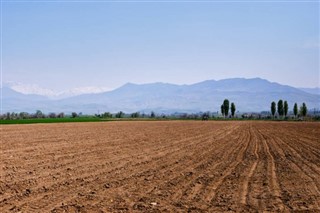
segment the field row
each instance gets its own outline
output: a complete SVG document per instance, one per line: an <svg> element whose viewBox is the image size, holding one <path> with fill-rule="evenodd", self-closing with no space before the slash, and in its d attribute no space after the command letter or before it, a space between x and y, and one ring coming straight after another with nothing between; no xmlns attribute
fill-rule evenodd
<svg viewBox="0 0 320 213"><path fill-rule="evenodd" d="M320 211L320 123L260 122L238 122L163 121L159 122L122 122L19 125L1 126L1 137L0 212L123 212L142 211L146 212L227 211L259 211L306 210Z"/></svg>

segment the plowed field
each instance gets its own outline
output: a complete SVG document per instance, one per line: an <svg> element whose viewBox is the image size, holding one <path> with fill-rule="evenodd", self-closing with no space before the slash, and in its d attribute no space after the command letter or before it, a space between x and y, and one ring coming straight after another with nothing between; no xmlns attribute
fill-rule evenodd
<svg viewBox="0 0 320 213"><path fill-rule="evenodd" d="M1 125L1 153L0 212L186 212L190 211L201 212L241 211L245 212L268 211L272 212L304 210L320 212L320 123L260 122L234 122L166 121L154 122L139 122L72 123L60 124L12 125Z"/></svg>

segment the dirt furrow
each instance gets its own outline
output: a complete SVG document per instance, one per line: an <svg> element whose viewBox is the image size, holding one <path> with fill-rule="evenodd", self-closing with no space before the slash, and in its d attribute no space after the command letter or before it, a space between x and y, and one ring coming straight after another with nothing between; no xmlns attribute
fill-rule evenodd
<svg viewBox="0 0 320 213"><path fill-rule="evenodd" d="M314 180L310 179L307 174L296 165L291 159L300 158L295 155L291 155L290 150L278 137L276 134L268 135L264 135L272 146L270 146L270 151L276 158L276 168L277 174L279 181L279 186L281 189L281 199L285 205L286 209L299 210L303 210L307 209L314 210L319 210L319 194L316 189Z"/></svg>
<svg viewBox="0 0 320 213"><path fill-rule="evenodd" d="M249 188L248 190L249 182L250 182L253 175L256 169L257 165L259 161L258 148L258 141L256 140L252 140L254 141L250 141L255 144L254 153L255 159L252 165L243 182L242 188L240 196L240 203L244 205L248 205L248 196ZM250 128L252 128L251 125Z"/></svg>
<svg viewBox="0 0 320 213"><path fill-rule="evenodd" d="M187 203L194 199L199 200L199 193L203 193L208 183L213 180L214 177L218 177L217 171L217 167L219 167L224 161L227 158L239 148L240 148L241 144L232 147L235 149L231 148L229 143L225 143L219 147L214 147L210 152L208 156L202 156L201 159L207 159L202 161L202 163L197 165L192 165L193 169L194 167L192 178L184 179L181 184L183 186L179 187L180 185L174 187L177 188L178 194L177 191L171 200L176 201L175 205L180 205L183 203Z"/></svg>
<svg viewBox="0 0 320 213"><path fill-rule="evenodd" d="M241 138L239 144L241 145L239 149L234 149L239 152L234 152L232 157L229 156L230 164L223 164L227 166L221 171L221 176L216 180L215 180L206 187L206 193L202 195L206 201L211 202L216 202L216 197L218 188L225 182L227 177L230 176L235 169L244 159L246 155L245 154L251 144L250 143L250 135L247 130L245 130L243 138Z"/></svg>
<svg viewBox="0 0 320 213"><path fill-rule="evenodd" d="M259 131L259 132L263 137L264 138L263 141L262 141L266 151L268 160L268 171L267 169L268 174L267 174L269 182L268 181L268 186L270 186L270 189L272 193L276 208L277 211L282 211L286 209L284 204L281 199L282 198L281 193L281 189L279 185L278 178L276 172L276 167L274 157L271 153L269 147L274 145L271 141L270 139L269 139L263 134Z"/></svg>
<svg viewBox="0 0 320 213"><path fill-rule="evenodd" d="M1 144L0 203L0 212L225 212L241 212L320 211L319 177L320 141L320 123L294 122L224 121L177 121L141 122L74 123L60 124L14 125L2 126Z"/></svg>
<svg viewBox="0 0 320 213"><path fill-rule="evenodd" d="M301 173L303 173L311 179L314 184L314 187L318 194L320 195L320 189L319 191L320 183L320 167L316 165L320 165L320 164L315 164L311 162L307 161L294 149L286 143L281 139L277 138L277 139L281 145L287 147L285 150L286 158L287 159L289 160L298 167L301 171Z"/></svg>
<svg viewBox="0 0 320 213"><path fill-rule="evenodd" d="M285 149L281 140L275 139L276 144L275 146L279 149L283 149L285 156L280 162L279 160L279 166L283 171L280 176L282 180L280 182L282 186L283 195L284 199L288 206L290 206L294 210L303 210L307 209L316 210L320 210L320 195L319 190L317 184L319 178L315 179L312 178L312 173L310 174L303 169L297 164L296 164L294 159L298 156L293 156L292 158L288 158L289 149Z"/></svg>

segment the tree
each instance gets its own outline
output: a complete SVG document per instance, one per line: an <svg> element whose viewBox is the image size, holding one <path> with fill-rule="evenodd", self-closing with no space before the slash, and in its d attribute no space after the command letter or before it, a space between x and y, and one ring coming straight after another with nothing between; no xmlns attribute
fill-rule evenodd
<svg viewBox="0 0 320 213"><path fill-rule="evenodd" d="M202 120L205 121L209 119L209 113L204 113L202 116Z"/></svg>
<svg viewBox="0 0 320 213"><path fill-rule="evenodd" d="M29 113L25 112L20 112L19 115L20 120L21 119L25 119L29 118Z"/></svg>
<svg viewBox="0 0 320 213"><path fill-rule="evenodd" d="M278 102L277 106L277 110L280 117L282 117L284 113L283 105L283 101L280 99Z"/></svg>
<svg viewBox="0 0 320 213"><path fill-rule="evenodd" d="M155 118L155 113L152 111L150 115L151 118Z"/></svg>
<svg viewBox="0 0 320 213"><path fill-rule="evenodd" d="M133 118L136 118L140 117L140 113L139 112L135 112L131 114L132 119Z"/></svg>
<svg viewBox="0 0 320 213"><path fill-rule="evenodd" d="M106 112L102 114L102 117L105 118L112 118L112 114L110 112Z"/></svg>
<svg viewBox="0 0 320 213"><path fill-rule="evenodd" d="M276 110L276 103L273 101L271 104L271 113L273 117L274 118Z"/></svg>
<svg viewBox="0 0 320 213"><path fill-rule="evenodd" d="M227 99L225 99L223 103L224 111L225 116L227 117L229 112L229 100Z"/></svg>
<svg viewBox="0 0 320 213"><path fill-rule="evenodd" d="M222 103L221 108L221 113L223 117L225 116L224 113L224 107Z"/></svg>
<svg viewBox="0 0 320 213"><path fill-rule="evenodd" d="M236 107L234 103L232 101L231 106L231 112L233 118L236 110Z"/></svg>
<svg viewBox="0 0 320 213"><path fill-rule="evenodd" d="M50 113L49 113L48 117L51 118L56 118L56 116L57 118L56 113L52 113L54 112Z"/></svg>
<svg viewBox="0 0 320 213"><path fill-rule="evenodd" d="M307 107L305 103L304 102L300 108L300 115L304 117L307 115Z"/></svg>
<svg viewBox="0 0 320 213"><path fill-rule="evenodd" d="M116 113L115 117L118 118L122 118L124 115L125 114L121 111L117 112L119 113Z"/></svg>
<svg viewBox="0 0 320 213"><path fill-rule="evenodd" d="M71 118L74 118L78 116L79 115L75 112L72 112L71 116L73 117Z"/></svg>
<svg viewBox="0 0 320 213"><path fill-rule="evenodd" d="M64 113L62 112L58 114L57 117L60 118L64 118Z"/></svg>
<svg viewBox="0 0 320 213"><path fill-rule="evenodd" d="M287 101L284 101L284 115L286 118L288 111L288 105Z"/></svg>
<svg viewBox="0 0 320 213"><path fill-rule="evenodd" d="M35 114L35 117L38 118L42 118L44 116L42 112L43 111L37 110Z"/></svg>
<svg viewBox="0 0 320 213"><path fill-rule="evenodd" d="M12 112L11 115L11 119L17 119L18 117L18 113Z"/></svg>
<svg viewBox="0 0 320 213"><path fill-rule="evenodd" d="M298 114L298 107L297 103L295 103L293 109L293 111L296 118Z"/></svg>
<svg viewBox="0 0 320 213"><path fill-rule="evenodd" d="M11 119L11 115L10 112L7 112L6 115L6 120L10 120Z"/></svg>

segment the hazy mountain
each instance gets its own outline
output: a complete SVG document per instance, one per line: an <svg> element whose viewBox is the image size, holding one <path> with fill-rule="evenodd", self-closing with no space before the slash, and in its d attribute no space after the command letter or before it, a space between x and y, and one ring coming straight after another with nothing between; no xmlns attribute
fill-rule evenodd
<svg viewBox="0 0 320 213"><path fill-rule="evenodd" d="M311 94L315 94L320 95L320 88L318 87L314 87L316 88L298 88L301 90Z"/></svg>
<svg viewBox="0 0 320 213"><path fill-rule="evenodd" d="M23 99L28 100L28 99L37 100L42 100L47 98L45 96L31 95L26 95L18 92L12 89L7 87L2 87L4 88L0 88L1 92L2 92L2 96L3 100Z"/></svg>
<svg viewBox="0 0 320 213"><path fill-rule="evenodd" d="M3 82L3 87L5 88L9 88L19 93L27 94L31 94L48 97L49 98L53 100L57 100L59 99L71 97L84 94L92 94L105 92L111 90L110 88L93 86L81 87L74 88L66 90L62 90L58 91L45 88L42 87L36 84L27 84L19 82L15 82L11 81L12 82Z"/></svg>
<svg viewBox="0 0 320 213"><path fill-rule="evenodd" d="M299 105L305 102L309 109L314 108L320 108L320 95L311 94L293 87L272 83L266 80L258 78L251 79L236 78L217 81L210 80L190 85L178 85L162 83L140 84L142 85L128 83L119 88L112 91L97 94L83 95L73 97L60 100L50 100L37 96L33 97L6 91L7 96L11 94L11 102L8 103L8 99L3 98L3 111L34 111L39 108L45 112L64 112L68 113L73 111L87 113L95 113L108 111L113 112L121 111L130 112L138 111L145 112L155 111L159 113L213 111L219 111L223 100L226 98L235 103L238 111L243 112L252 112L269 111L271 102L276 101L280 99L287 100L289 105L289 110L292 110L294 104L296 101ZM12 100L15 100L14 105L12 105Z"/></svg>
<svg viewBox="0 0 320 213"><path fill-rule="evenodd" d="M38 109L42 109L47 107L48 104L49 106L49 100L48 98L44 96L34 95L28 95L17 92L16 91L12 89L7 87L2 87L4 88L0 88L0 91L2 95L1 103L2 105L2 112L23 112L21 111L29 112L33 112Z"/></svg>

